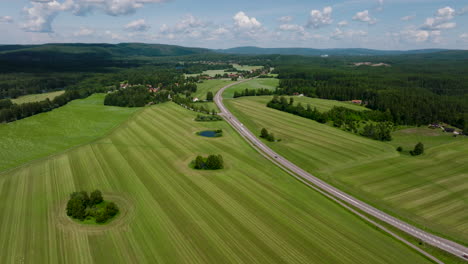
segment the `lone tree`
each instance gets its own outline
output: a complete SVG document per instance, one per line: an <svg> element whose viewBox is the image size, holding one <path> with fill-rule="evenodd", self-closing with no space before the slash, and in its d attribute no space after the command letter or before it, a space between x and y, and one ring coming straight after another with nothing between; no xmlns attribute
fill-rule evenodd
<svg viewBox="0 0 468 264"><path fill-rule="evenodd" d="M262 128L260 137L263 138L267 138L269 135L268 130L266 128Z"/></svg>
<svg viewBox="0 0 468 264"><path fill-rule="evenodd" d="M417 145L416 143L414 150L410 151L410 154L414 156L416 156L420 155L424 153L424 146L420 141Z"/></svg>
<svg viewBox="0 0 468 264"><path fill-rule="evenodd" d="M212 92L210 91L211 92L207 92L206 100L209 101L213 101L213 97L214 97Z"/></svg>

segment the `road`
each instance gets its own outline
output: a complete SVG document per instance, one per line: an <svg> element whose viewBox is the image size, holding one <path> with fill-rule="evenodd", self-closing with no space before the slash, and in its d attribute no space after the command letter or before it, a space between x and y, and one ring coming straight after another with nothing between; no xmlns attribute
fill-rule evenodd
<svg viewBox="0 0 468 264"><path fill-rule="evenodd" d="M225 90L237 84L251 80L251 78L227 85L218 91L215 96L214 101L220 110L220 115L252 145L258 151L263 155L271 160L277 165L281 167L295 177L305 180L329 195L346 204L359 209L364 212L413 236L426 243L441 249L456 256L468 262L468 248L460 244L440 237L427 232L411 225L401 220L391 216L344 192L328 184L297 166L268 147L247 128L224 106L222 94Z"/></svg>

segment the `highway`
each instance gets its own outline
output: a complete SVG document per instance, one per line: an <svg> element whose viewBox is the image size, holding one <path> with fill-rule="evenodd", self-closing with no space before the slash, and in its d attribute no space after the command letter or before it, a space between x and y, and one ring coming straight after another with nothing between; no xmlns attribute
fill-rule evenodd
<svg viewBox="0 0 468 264"><path fill-rule="evenodd" d="M387 214L348 194L328 184L297 166L268 147L247 128L224 106L222 94L225 90L237 84L251 80L251 78L227 85L218 91L215 96L214 101L220 110L220 115L252 145L259 152L296 178L304 180L327 194L344 203L360 210L415 237L428 244L434 246L454 255L468 262L468 248L455 242L434 235ZM360 216L369 220L361 214Z"/></svg>

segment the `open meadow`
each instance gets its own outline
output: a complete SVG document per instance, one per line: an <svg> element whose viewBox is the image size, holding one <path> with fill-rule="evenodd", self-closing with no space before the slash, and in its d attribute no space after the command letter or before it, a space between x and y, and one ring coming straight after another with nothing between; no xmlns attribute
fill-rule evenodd
<svg viewBox="0 0 468 264"><path fill-rule="evenodd" d="M18 97L18 98L12 100L13 103L20 104L34 102L42 101L48 98L49 100L53 100L56 97L63 94L65 91L61 90L63 91L57 91L45 93L37 94L32 94Z"/></svg>
<svg viewBox="0 0 468 264"><path fill-rule="evenodd" d="M10 123L0 124L0 171L20 165L26 162L59 152L77 145L89 142L108 133L110 130L125 120L138 109L136 108L129 108L109 107L103 105L104 94L95 94L85 99L77 100L71 102L64 106L45 113L40 114Z"/></svg>
<svg viewBox="0 0 468 264"><path fill-rule="evenodd" d="M2 231L0 238L0 263L409 263L429 263L426 259L291 177L258 154L224 121L202 123L193 121L196 114L171 102L145 108L101 139L0 174L0 227ZM122 217L101 228L87 228L65 220L64 204L72 191L102 189L105 198L116 202L122 210ZM218 171L196 171L188 167L196 155L223 154L226 169ZM207 129L224 129L223 138L202 138L195 133ZM48 116L49 127L39 127L34 130L46 140L49 129L60 127L53 116ZM83 119L95 120L93 114L69 115L68 122L87 126ZM110 107L111 111L120 118L127 109ZM373 154L386 149L387 145L382 144Z"/></svg>
<svg viewBox="0 0 468 264"><path fill-rule="evenodd" d="M282 142L266 142L271 148L302 168L347 192L392 214L436 233L467 244L468 240L468 158L468 137L454 137L450 134L426 128L407 128L393 133L393 141L386 143L369 139L300 117L266 107L271 97L245 97L241 98L225 100L225 104L239 120L258 136L262 128L266 128ZM297 99L311 102L312 107L316 106L321 111L326 111L334 105L339 105L362 109L362 107L334 101L305 98ZM427 145L425 155L417 157L409 156L408 151L420 141ZM397 146L402 146L404 150L401 154L396 151Z"/></svg>

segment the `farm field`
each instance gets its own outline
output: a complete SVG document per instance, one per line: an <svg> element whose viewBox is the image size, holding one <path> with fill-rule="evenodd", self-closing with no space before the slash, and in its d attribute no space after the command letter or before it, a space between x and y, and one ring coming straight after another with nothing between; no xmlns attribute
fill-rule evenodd
<svg viewBox="0 0 468 264"><path fill-rule="evenodd" d="M303 118L265 107L268 100L260 97L245 97L241 98L226 100L226 106L252 131L258 135L264 126L282 141L274 143L266 142L270 147L304 169L349 193L409 222L465 244L468 242L468 157L468 137L453 138L451 135L425 128L412 128L398 131L393 134L394 139L390 144L368 139ZM419 141L427 143L425 155L418 157L412 157L406 153ZM315 103L322 112L331 101L321 100L327 102L321 107ZM397 146L402 146L406 150L401 154L395 150Z"/></svg>
<svg viewBox="0 0 468 264"><path fill-rule="evenodd" d="M22 96L12 100L13 103L20 104L34 102L42 101L48 98L51 100L52 100L56 97L63 94L66 91L53 91L55 92L51 92L39 94L34 94Z"/></svg>
<svg viewBox="0 0 468 264"><path fill-rule="evenodd" d="M240 92L245 90L246 89L268 89L273 90L278 86L279 82L279 80L274 78L258 78L247 82L236 85L231 88L226 90L223 94L223 98L233 98L235 91Z"/></svg>
<svg viewBox="0 0 468 264"><path fill-rule="evenodd" d="M258 154L225 122L198 123L192 120L197 115L170 102L144 109L104 138L51 157L33 162L25 166L0 174L0 227L2 231L0 263L145 263L149 262L168 263L410 263L428 263L426 259L358 218L283 172ZM108 228L90 230L61 220L63 205L71 191L103 189L105 198L115 199L125 211L125 217L114 220ZM223 154L227 169L220 171L194 171L187 166L199 154ZM220 138L203 138L196 135L197 131L222 128L224 136Z"/></svg>
<svg viewBox="0 0 468 264"><path fill-rule="evenodd" d="M249 71L254 70L261 69L264 67L262 66L257 66L245 65L233 64L233 67L238 70L241 71Z"/></svg>
<svg viewBox="0 0 468 264"><path fill-rule="evenodd" d="M81 144L89 142L104 135L125 120L138 109L134 108L123 108L103 106L104 94L95 94L85 99L75 100L62 107L53 110L49 112L43 113L7 124L0 124L0 171L17 166L29 161L59 152L71 147Z"/></svg>

